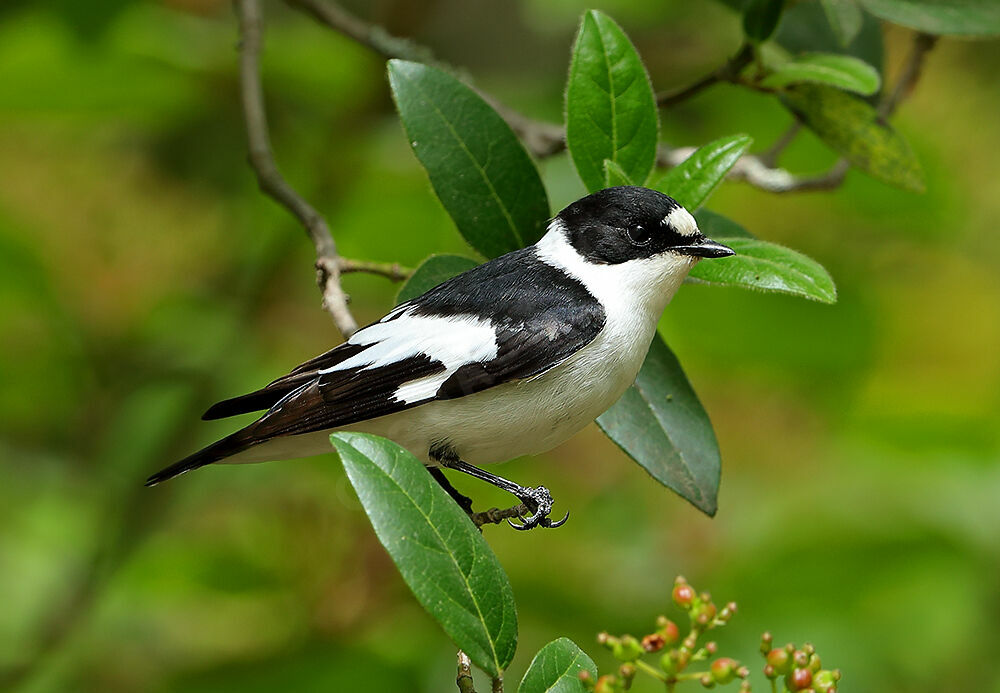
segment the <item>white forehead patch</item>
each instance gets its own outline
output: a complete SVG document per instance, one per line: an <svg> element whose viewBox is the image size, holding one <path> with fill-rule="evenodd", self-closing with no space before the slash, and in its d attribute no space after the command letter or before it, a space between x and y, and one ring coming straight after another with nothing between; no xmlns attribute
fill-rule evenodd
<svg viewBox="0 0 1000 693"><path fill-rule="evenodd" d="M692 236L699 232L696 221L688 211L682 207L677 207L670 212L663 220L663 224L671 226L675 229L677 233L683 236Z"/></svg>

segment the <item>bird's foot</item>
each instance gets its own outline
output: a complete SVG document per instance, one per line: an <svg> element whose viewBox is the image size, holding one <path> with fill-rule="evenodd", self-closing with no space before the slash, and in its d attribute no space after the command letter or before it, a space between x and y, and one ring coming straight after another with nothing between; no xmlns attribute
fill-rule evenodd
<svg viewBox="0 0 1000 693"><path fill-rule="evenodd" d="M539 526L549 528L561 527L569 518L568 511L563 518L555 522L549 517L553 504L553 500L550 493L546 487L541 486L533 488L524 488L522 493L517 494L518 499L525 505L531 514L527 517L519 514L522 524L517 524L508 518L508 522L513 528L523 531Z"/></svg>

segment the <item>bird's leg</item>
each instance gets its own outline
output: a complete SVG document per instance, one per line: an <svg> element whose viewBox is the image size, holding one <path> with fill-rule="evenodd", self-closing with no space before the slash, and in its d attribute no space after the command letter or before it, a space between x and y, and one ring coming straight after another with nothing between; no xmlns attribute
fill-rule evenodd
<svg viewBox="0 0 1000 693"><path fill-rule="evenodd" d="M549 517L553 504L553 500L547 488L542 486L532 488L521 486L513 482L478 468L450 455L442 455L438 460L444 467L462 472L480 480L487 482L517 497L529 510L532 514L526 518L522 516L523 524L517 525L508 518L508 523L516 529L525 530L538 526L547 527L560 527L568 518L568 514L558 521L554 521Z"/></svg>
<svg viewBox="0 0 1000 693"><path fill-rule="evenodd" d="M459 492L449 481L441 470L441 469L432 466L429 470L431 475L438 483L456 502L469 516L473 513L472 506L472 499Z"/></svg>

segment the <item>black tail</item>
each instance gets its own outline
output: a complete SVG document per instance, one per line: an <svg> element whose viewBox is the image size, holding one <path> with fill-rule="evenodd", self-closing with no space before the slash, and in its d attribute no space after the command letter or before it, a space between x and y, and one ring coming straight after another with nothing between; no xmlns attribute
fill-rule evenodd
<svg viewBox="0 0 1000 693"><path fill-rule="evenodd" d="M202 449L150 476L145 482L145 486L150 487L173 478L189 471L214 463L251 447L253 443L251 437L246 435L246 428L220 440Z"/></svg>
<svg viewBox="0 0 1000 693"><path fill-rule="evenodd" d="M286 395L298 387L301 383L295 383L289 386L269 389L267 388L251 393L221 401L211 406L202 416L202 420L212 420L247 413L269 409Z"/></svg>

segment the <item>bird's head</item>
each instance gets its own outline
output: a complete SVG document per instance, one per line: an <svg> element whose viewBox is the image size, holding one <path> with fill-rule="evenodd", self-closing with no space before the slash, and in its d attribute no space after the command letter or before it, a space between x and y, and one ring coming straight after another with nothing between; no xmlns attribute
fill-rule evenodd
<svg viewBox="0 0 1000 693"><path fill-rule="evenodd" d="M539 252L550 262L560 266L585 283L589 290L605 302L622 300L633 304L647 306L651 315L658 315L695 264L702 258L719 258L734 255L733 249L703 236L691 214L672 198L657 191L635 186L610 187L584 197L565 208L550 223L548 232L538 244Z"/></svg>
<svg viewBox="0 0 1000 693"><path fill-rule="evenodd" d="M635 186L623 186L604 189L582 198L562 210L557 216L566 238L576 251L589 262L599 264L615 264L667 255L666 259L683 260L688 266L702 258L719 258L734 255L733 249L704 237L691 214L672 198L657 191Z"/></svg>

